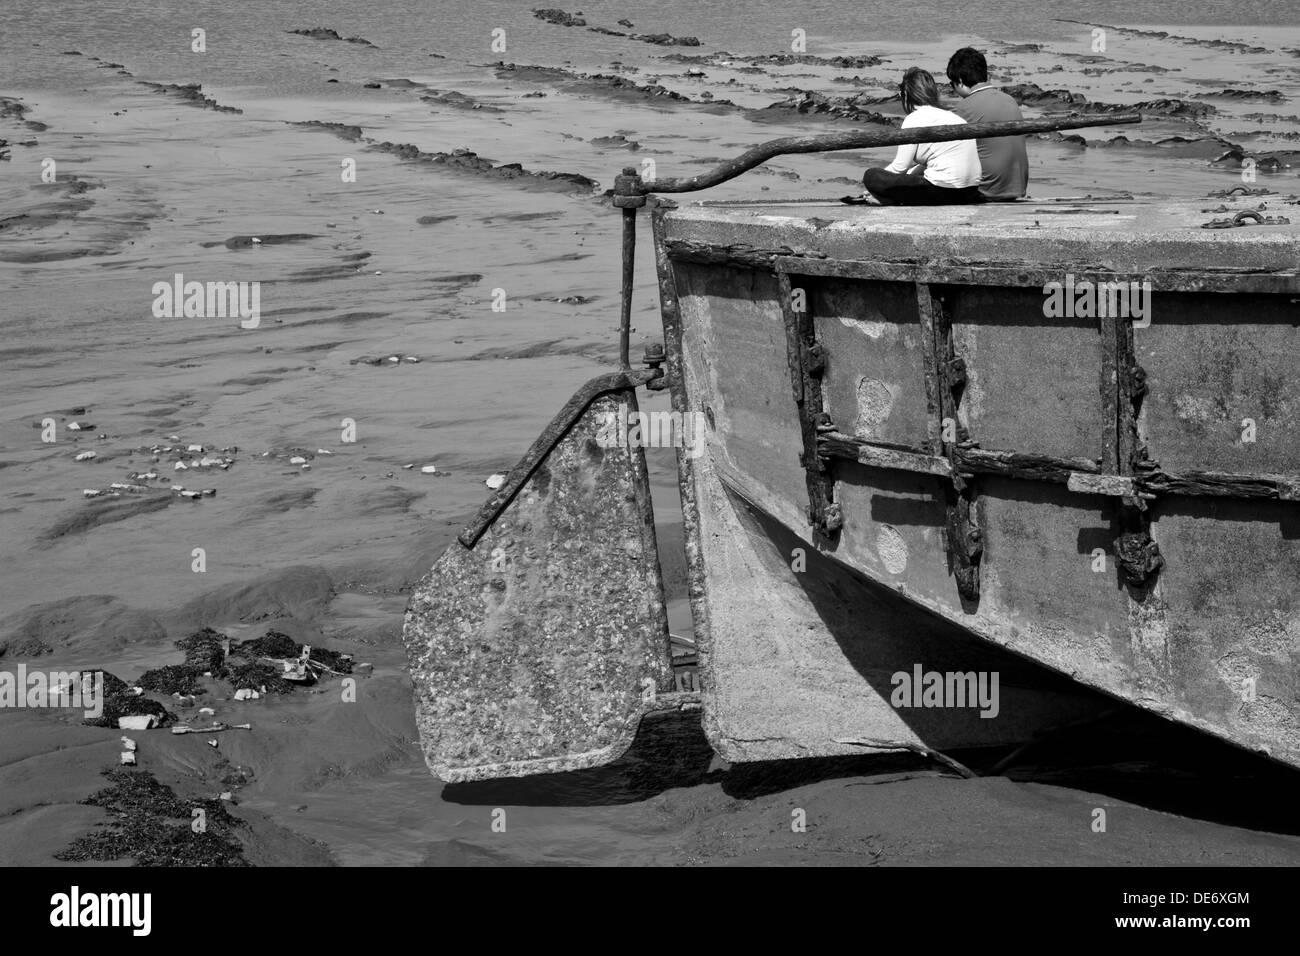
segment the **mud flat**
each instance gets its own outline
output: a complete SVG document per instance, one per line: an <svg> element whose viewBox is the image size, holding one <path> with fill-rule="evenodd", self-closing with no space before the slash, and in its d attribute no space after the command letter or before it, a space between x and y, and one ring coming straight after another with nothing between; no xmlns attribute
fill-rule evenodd
<svg viewBox="0 0 1300 956"><path fill-rule="evenodd" d="M87 12L94 30L0 63L11 76L0 109L0 289L0 476L0 669L107 670L121 710L147 706L168 725L135 733L137 766L120 769L121 728L86 726L81 712L0 708L0 861L68 865L58 854L154 860L164 849L110 825L135 800L165 827L195 808L224 808L217 857L254 864L857 862L1300 863L1291 819L1257 796L1298 796L1260 763L1232 763L1219 751L1146 747L1041 751L998 778L958 781L923 763L852 762L832 767L728 768L683 736L674 759L649 744L609 777L585 775L512 788L442 788L422 763L400 632L409 590L488 494L483 481L510 468L569 394L615 360L619 218L595 194L625 164L655 159L661 176L697 171L765 139L868 121L893 126L900 115L884 95L913 61L942 73L947 45L866 40L794 54L759 37L726 40L737 54L655 42L708 31L673 19L551 27L522 8L514 25L550 37L581 37L588 59L511 45L512 65L450 33L440 54L375 20L363 39L324 26L292 36L254 4L226 24L227 36L273 49L237 81L213 59L161 64L107 18ZM1032 143L1034 198L1123 190L1200 196L1239 185L1243 159L1256 158L1271 215L1296 188L1293 154L1261 141L1295 135L1296 78L1243 42L1217 74L1187 56L1205 48L1167 35L1138 35L1122 59L1092 59L1065 43L1012 36L994 57L1000 83L1020 86L1027 111L1140 109L1142 127ZM354 657L355 701L344 701L341 677L281 695L206 677L175 643L206 627L242 644L277 635ZM265 315L255 331L221 317L154 319L149 289L180 271L199 280L261 280ZM763 192L839 197L883 151L782 161L716 191L719 199ZM634 352L659 337L655 281L642 248L634 298ZM650 463L670 579L675 491L670 454ZM177 463L163 447L193 444L236 463L153 479L131 478ZM175 724L209 721L252 729L172 735ZM1111 811L1109 837L1086 830L1095 806ZM797 805L815 826L796 838L788 824ZM510 813L509 833L491 833L493 808ZM56 182L39 181L43 157L58 158ZM340 182L343 157L357 159L357 181ZM58 422L57 442L39 440L44 417ZM467 13L477 43L494 25ZM341 440L344 419L356 423L357 441ZM685 583L669 594L682 616Z"/></svg>

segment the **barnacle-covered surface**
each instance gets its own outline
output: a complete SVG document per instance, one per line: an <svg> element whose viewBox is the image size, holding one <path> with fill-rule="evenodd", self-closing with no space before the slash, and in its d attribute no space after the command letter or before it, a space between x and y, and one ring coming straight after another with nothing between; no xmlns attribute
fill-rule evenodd
<svg viewBox="0 0 1300 956"><path fill-rule="evenodd" d="M406 611L404 636L415 686L418 725L428 765L445 781L460 781L597 767L618 758L631 743L641 716L654 708L657 693L670 690L671 672L665 611L643 450L609 445L610 418L637 408L634 391L617 391L597 398L548 454L517 495L471 549L455 542L420 582Z"/></svg>

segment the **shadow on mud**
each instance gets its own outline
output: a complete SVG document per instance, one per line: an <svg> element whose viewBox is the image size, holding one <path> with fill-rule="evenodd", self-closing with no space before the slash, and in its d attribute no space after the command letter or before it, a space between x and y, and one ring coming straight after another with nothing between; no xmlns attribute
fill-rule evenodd
<svg viewBox="0 0 1300 956"><path fill-rule="evenodd" d="M604 767L569 772L447 785L443 791L443 799L449 802L468 805L561 806L602 806L640 802L672 788L689 787L716 779L720 774L708 772L714 756L701 727L700 714L696 712L683 714L678 712L654 715L642 721L632 745L624 756Z"/></svg>
<svg viewBox="0 0 1300 956"><path fill-rule="evenodd" d="M1050 785L1102 795L1153 810L1214 823L1273 833L1300 835L1300 820L1293 811L1300 802L1300 773L1202 734L1122 704L1104 720L1056 733L1024 748L988 748L947 754L979 775L997 773L1017 782ZM725 769L709 747L696 714L668 714L644 721L630 750L617 761L603 768L522 778L447 785L442 794L447 801L467 805L562 806L605 806L638 802L675 788L717 783L729 797L750 800L822 781L854 777L882 785L919 774L953 774L947 768L919 754L884 754L738 764Z"/></svg>

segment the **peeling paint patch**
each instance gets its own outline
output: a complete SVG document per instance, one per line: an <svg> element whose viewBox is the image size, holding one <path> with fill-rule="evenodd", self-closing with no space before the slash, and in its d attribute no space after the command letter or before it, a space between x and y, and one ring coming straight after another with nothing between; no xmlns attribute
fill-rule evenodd
<svg viewBox="0 0 1300 956"><path fill-rule="evenodd" d="M1178 418L1184 421L1204 424L1222 417L1216 413L1214 403L1202 397L1184 394L1175 397L1174 402L1175 412Z"/></svg>
<svg viewBox="0 0 1300 956"><path fill-rule="evenodd" d="M1240 696L1242 684L1246 679L1257 679L1260 675L1260 669L1249 654L1241 651L1234 651L1218 659L1215 663L1215 667L1221 678L1231 686L1234 696Z"/></svg>
<svg viewBox="0 0 1300 956"><path fill-rule="evenodd" d="M873 340L885 340L882 344L892 344L898 336L898 327L896 323L884 321L844 317L839 317L841 324L848 328L862 333Z"/></svg>
<svg viewBox="0 0 1300 956"><path fill-rule="evenodd" d="M1288 619L1281 611L1272 611L1264 620L1242 621L1241 631L1246 647L1257 654L1284 660L1300 649L1300 618Z"/></svg>
<svg viewBox="0 0 1300 956"><path fill-rule="evenodd" d="M878 428L888 419L893 409L896 397L900 390L898 385L891 385L864 377L857 382L857 414L854 424L854 432L858 437L869 438L875 436Z"/></svg>
<svg viewBox="0 0 1300 956"><path fill-rule="evenodd" d="M893 527L889 525L881 525L877 533L876 550L879 557L886 570L892 574L902 574L907 567L908 553L907 545L900 533Z"/></svg>
<svg viewBox="0 0 1300 956"><path fill-rule="evenodd" d="M1254 700L1243 703L1239 715L1242 720L1249 725L1252 730L1289 739L1293 747L1300 725L1300 718L1282 701L1274 697L1260 696Z"/></svg>
<svg viewBox="0 0 1300 956"><path fill-rule="evenodd" d="M1130 599L1128 609L1129 640L1138 687L1149 693L1153 693L1162 698L1167 694L1170 674L1168 604L1153 593L1141 602Z"/></svg>

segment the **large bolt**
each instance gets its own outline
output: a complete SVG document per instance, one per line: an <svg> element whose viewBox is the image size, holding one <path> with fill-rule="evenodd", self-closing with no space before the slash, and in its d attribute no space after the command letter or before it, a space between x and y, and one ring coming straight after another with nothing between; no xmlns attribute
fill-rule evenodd
<svg viewBox="0 0 1300 956"><path fill-rule="evenodd" d="M645 205L646 197L641 191L642 183L641 177L635 167L625 167L620 175L615 178L613 205L618 208L629 209L639 208Z"/></svg>

